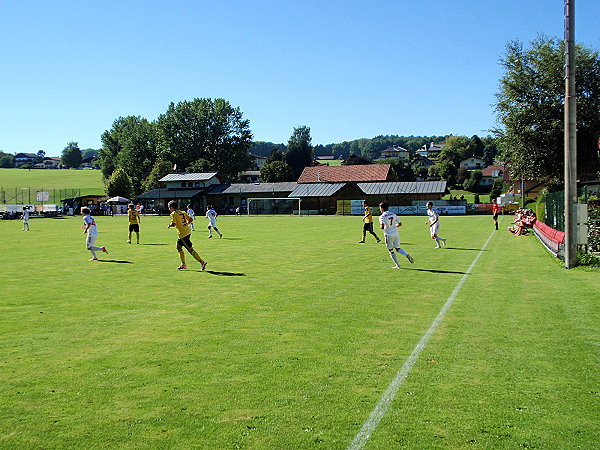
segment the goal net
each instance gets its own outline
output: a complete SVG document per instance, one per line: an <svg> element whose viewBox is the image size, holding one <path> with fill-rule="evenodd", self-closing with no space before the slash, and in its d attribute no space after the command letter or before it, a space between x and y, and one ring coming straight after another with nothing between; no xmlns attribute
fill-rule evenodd
<svg viewBox="0 0 600 450"><path fill-rule="evenodd" d="M247 204L247 209L248 215L269 214L288 214L286 215L294 214L301 215L301 198L249 198Z"/></svg>

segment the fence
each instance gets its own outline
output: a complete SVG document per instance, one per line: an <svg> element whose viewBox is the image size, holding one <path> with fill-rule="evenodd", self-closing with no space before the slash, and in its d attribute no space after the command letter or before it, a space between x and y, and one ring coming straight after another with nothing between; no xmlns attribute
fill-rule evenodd
<svg viewBox="0 0 600 450"><path fill-rule="evenodd" d="M546 194L543 200L545 204L544 209L544 213L543 222L556 230L563 231L565 230L565 223L564 214L565 208L564 191L552 193ZM588 203L588 191L586 186L578 190L579 203L584 204Z"/></svg>
<svg viewBox="0 0 600 450"><path fill-rule="evenodd" d="M0 187L0 204L21 204L23 205L28 204L32 205L39 204L61 204L62 199L77 197L81 195L81 189L75 188L47 188L41 187L37 188L31 187L13 187L15 188Z"/></svg>
<svg viewBox="0 0 600 450"><path fill-rule="evenodd" d="M564 212L565 208L564 191L546 194L538 204L540 207L538 210L538 219L558 233L564 234L565 226ZM600 252L600 205L597 200L591 200L587 185L578 190L578 203L587 205L587 244L586 249L590 252ZM556 249L551 248L546 245L551 251L561 254L559 244ZM585 218L575 217L576 222L581 220L585 222ZM536 229L536 234L540 235ZM580 242L584 242L583 238Z"/></svg>

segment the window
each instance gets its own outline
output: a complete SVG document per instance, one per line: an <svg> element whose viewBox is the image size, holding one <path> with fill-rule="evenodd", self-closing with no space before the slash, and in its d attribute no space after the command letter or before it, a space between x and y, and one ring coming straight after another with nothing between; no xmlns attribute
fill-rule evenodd
<svg viewBox="0 0 600 450"><path fill-rule="evenodd" d="M186 183L185 182L181 182L181 186L182 188L186 187Z"/></svg>

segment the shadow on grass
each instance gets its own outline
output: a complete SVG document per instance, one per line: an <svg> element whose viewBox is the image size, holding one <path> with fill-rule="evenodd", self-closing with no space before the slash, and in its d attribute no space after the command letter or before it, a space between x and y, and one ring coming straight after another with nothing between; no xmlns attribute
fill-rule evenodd
<svg viewBox="0 0 600 450"><path fill-rule="evenodd" d="M170 244L162 243L142 243L138 245L146 246L166 246ZM137 245L139 244L135 244Z"/></svg>
<svg viewBox="0 0 600 450"><path fill-rule="evenodd" d="M219 271L205 270L204 272L214 275L221 276L246 276L245 273L241 273L225 272Z"/></svg>
<svg viewBox="0 0 600 450"><path fill-rule="evenodd" d="M480 248L469 248L451 247L444 247L445 249L450 250L459 250L476 251L482 251ZM485 249L486 250L482 250L488 252L490 250Z"/></svg>
<svg viewBox="0 0 600 450"><path fill-rule="evenodd" d="M215 239L214 237L209 239L222 240L238 240L236 241L242 240L241 238L237 238L225 237L218 239L220 238Z"/></svg>
<svg viewBox="0 0 600 450"><path fill-rule="evenodd" d="M430 269L412 268L406 268L406 270L410 270L426 272L435 273L457 274L466 274L466 272L456 271L450 271L434 269Z"/></svg>
<svg viewBox="0 0 600 450"><path fill-rule="evenodd" d="M103 262L114 263L129 264L133 264L133 262L124 260L106 260L102 259L101 261L100 259L96 262Z"/></svg>

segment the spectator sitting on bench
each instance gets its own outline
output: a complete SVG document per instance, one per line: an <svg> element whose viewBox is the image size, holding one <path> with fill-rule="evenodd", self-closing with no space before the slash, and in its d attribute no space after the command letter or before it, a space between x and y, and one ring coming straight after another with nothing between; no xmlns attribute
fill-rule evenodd
<svg viewBox="0 0 600 450"><path fill-rule="evenodd" d="M520 209L515 212L515 218L513 222L515 225L512 227L508 227L508 230L517 236L523 235L527 234L529 228L532 228L536 220L536 216L534 212L528 209Z"/></svg>

